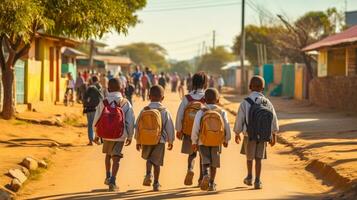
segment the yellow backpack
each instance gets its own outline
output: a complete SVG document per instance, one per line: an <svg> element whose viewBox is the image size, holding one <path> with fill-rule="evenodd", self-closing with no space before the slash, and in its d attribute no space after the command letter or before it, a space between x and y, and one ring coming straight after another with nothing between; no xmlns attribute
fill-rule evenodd
<svg viewBox="0 0 357 200"><path fill-rule="evenodd" d="M204 98L197 100L193 99L191 95L186 95L185 97L187 98L188 102L189 102L184 111L184 114L182 126L182 132L186 135L190 136L192 131L194 120L196 115L198 111L202 109L203 105L205 102Z"/></svg>
<svg viewBox="0 0 357 200"><path fill-rule="evenodd" d="M140 116L138 120L138 133L137 140L138 144L147 145L155 145L159 143L161 137L162 131L162 121L161 114L162 108L156 109L152 109L148 107L145 107Z"/></svg>
<svg viewBox="0 0 357 200"><path fill-rule="evenodd" d="M199 136L201 141L204 146L219 146L223 144L225 137L225 131L224 122L222 117L222 113L221 109L218 108L210 110L211 109L203 109L204 114L203 115L201 121L200 136Z"/></svg>

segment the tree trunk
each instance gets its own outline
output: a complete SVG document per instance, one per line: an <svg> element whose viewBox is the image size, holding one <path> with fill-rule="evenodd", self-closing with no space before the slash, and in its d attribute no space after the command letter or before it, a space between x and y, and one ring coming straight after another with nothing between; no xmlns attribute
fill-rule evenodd
<svg viewBox="0 0 357 200"><path fill-rule="evenodd" d="M13 102L13 93L14 75L14 70L12 66L6 66L4 70L2 70L2 78L4 95L3 100L3 104L2 117L7 120L12 118L14 116L15 112L14 103L16 102Z"/></svg>

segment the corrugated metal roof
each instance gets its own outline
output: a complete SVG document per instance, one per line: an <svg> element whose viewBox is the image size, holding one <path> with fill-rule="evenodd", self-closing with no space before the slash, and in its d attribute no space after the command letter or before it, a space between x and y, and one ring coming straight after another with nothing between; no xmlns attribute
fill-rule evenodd
<svg viewBox="0 0 357 200"><path fill-rule="evenodd" d="M356 42L357 42L357 25L356 25L342 32L328 37L324 39L310 45L302 49L302 51L310 51L320 49L326 47L330 47L338 45L351 43Z"/></svg>
<svg viewBox="0 0 357 200"><path fill-rule="evenodd" d="M226 70L240 68L241 66L241 62L239 61L236 61L228 63L224 66L222 68L221 66L221 70ZM247 60L245 60L244 63L245 66L249 66L252 64Z"/></svg>

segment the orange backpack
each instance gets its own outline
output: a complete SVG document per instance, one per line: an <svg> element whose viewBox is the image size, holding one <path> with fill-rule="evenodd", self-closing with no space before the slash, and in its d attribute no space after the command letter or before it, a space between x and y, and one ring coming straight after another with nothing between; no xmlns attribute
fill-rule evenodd
<svg viewBox="0 0 357 200"><path fill-rule="evenodd" d="M162 121L161 114L162 108L154 109L148 108L150 107L145 107L140 116L138 120L138 131L137 142L138 144L147 145L155 145L159 143L161 137L162 131Z"/></svg>
<svg viewBox="0 0 357 200"><path fill-rule="evenodd" d="M225 131L224 122L222 116L222 110L218 108L214 109L206 109L206 108L202 110L204 113L201 120L200 134L199 136L201 141L204 146L219 146L223 144L225 137Z"/></svg>
<svg viewBox="0 0 357 200"><path fill-rule="evenodd" d="M198 111L202 109L204 102L205 104L205 100L206 99L202 98L198 100L193 99L191 95L187 95L185 96L188 101L189 102L184 111L184 114L182 126L182 132L186 135L190 136L192 131L194 120L196 115Z"/></svg>

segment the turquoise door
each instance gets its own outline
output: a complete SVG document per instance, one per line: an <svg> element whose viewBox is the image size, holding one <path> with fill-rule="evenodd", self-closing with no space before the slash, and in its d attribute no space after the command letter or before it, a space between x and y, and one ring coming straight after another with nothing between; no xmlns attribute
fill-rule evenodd
<svg viewBox="0 0 357 200"><path fill-rule="evenodd" d="M15 65L15 70L16 88L16 103L20 104L24 104L25 91L24 87L25 89L25 65L24 61L20 60L18 60Z"/></svg>

